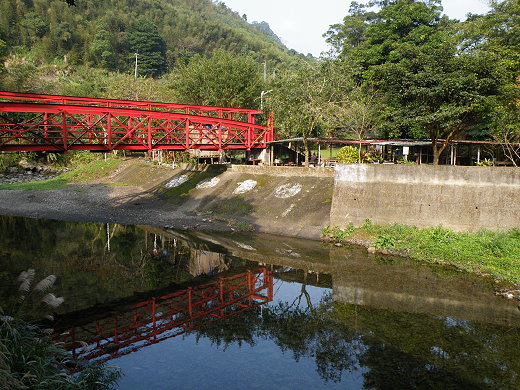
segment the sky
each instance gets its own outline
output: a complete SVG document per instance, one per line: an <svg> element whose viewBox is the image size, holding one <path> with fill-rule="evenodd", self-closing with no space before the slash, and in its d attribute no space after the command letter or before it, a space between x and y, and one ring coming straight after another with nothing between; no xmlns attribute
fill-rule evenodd
<svg viewBox="0 0 520 390"><path fill-rule="evenodd" d="M274 32L280 37L286 46L304 54L310 53L317 57L324 51L328 51L328 46L322 36L332 24L341 23L343 18L347 13L351 0L346 0L222 0L227 6L241 15L246 14L249 22L256 21L266 21ZM442 0L444 11L450 18L464 20L467 13L482 14L489 10L486 0Z"/></svg>

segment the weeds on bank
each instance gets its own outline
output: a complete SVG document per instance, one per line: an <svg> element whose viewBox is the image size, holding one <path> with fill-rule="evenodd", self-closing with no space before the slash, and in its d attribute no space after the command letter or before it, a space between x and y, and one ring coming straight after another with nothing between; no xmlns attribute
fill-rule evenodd
<svg viewBox="0 0 520 390"><path fill-rule="evenodd" d="M45 390L109 390L115 388L121 375L120 370L98 363L83 366L80 372L76 374L70 373L68 368L77 365L70 353L66 351L63 345L54 343L51 335L53 329L44 329L23 319L24 316L32 317L42 315L41 308L54 309L62 303L64 299L48 292L56 280L56 276L50 275L33 285L36 273L32 268L19 274L18 299L15 306L10 308L11 312L5 313L0 307L0 388L14 390L32 389ZM52 316L48 314L44 316L49 322L53 320Z"/></svg>
<svg viewBox="0 0 520 390"><path fill-rule="evenodd" d="M393 225L374 225L367 220L361 227L355 228L351 225L345 229L337 227L323 229L322 233L335 242L346 241L354 235L362 234L371 238L374 247L378 249L385 249L397 253L405 254L411 258L422 261L438 263L448 263L471 272L488 273L516 284L520 283L520 229L515 229L499 232L493 232L486 230L481 230L475 233L456 233L449 229L439 227L420 229L416 227L397 224Z"/></svg>
<svg viewBox="0 0 520 390"><path fill-rule="evenodd" d="M11 184L1 185L0 189L17 190L51 190L64 188L67 184L72 183L86 182L103 178L107 176L112 171L118 168L123 160L114 158L110 158L105 161L103 160L96 160L84 165L82 165L71 171L65 172L54 178L37 182L30 182Z"/></svg>

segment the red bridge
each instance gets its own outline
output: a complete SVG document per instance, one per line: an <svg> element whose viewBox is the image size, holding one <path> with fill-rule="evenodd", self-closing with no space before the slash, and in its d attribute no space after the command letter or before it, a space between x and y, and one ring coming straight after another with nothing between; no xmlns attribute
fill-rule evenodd
<svg viewBox="0 0 520 390"><path fill-rule="evenodd" d="M135 351L148 345L157 343L272 301L273 297L273 280L268 269L262 268L255 271L250 271L230 277L218 279L218 281L180 291L161 297L154 297L146 301L110 312L73 321L74 325L61 324L56 327L55 341L64 343L76 359L106 361Z"/></svg>
<svg viewBox="0 0 520 390"><path fill-rule="evenodd" d="M256 110L149 102L16 93L0 91L0 151L36 151L65 152L71 150L85 150L105 152L115 150L149 151L154 150L186 150L195 149L210 150L266 148L268 142L274 140L273 120L271 115L266 126L255 124L255 116L264 112Z"/></svg>

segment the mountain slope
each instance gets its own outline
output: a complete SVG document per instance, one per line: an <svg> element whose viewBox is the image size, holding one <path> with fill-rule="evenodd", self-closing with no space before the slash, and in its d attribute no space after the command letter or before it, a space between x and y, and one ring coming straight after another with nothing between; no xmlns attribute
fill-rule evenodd
<svg viewBox="0 0 520 390"><path fill-rule="evenodd" d="M149 41L154 43L153 53L157 68L153 75L159 75L179 64L186 63L195 54L208 55L220 49L249 56L260 61L266 60L274 64L289 60L294 52L289 52L269 31L250 24L222 3L209 0L106 0L102 1L76 0L76 7L69 7L63 0L2 0L0 4L0 38L6 43L8 51L30 52L32 56L48 61L54 58L66 58L70 64L84 64L109 70L127 72L133 68L137 46L142 52L143 60L152 53L145 48Z"/></svg>

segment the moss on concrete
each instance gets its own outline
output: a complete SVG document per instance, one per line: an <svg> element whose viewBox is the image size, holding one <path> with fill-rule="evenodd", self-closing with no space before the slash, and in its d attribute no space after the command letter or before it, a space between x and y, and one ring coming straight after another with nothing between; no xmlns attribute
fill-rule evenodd
<svg viewBox="0 0 520 390"><path fill-rule="evenodd" d="M220 199L213 202L206 208L202 210L205 213L221 216L227 216L225 215L243 217L247 216L251 216L255 210L255 206L251 203L246 201L241 197L236 196L228 199Z"/></svg>

